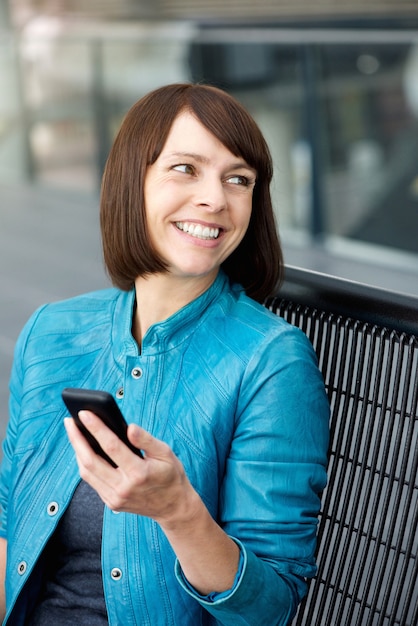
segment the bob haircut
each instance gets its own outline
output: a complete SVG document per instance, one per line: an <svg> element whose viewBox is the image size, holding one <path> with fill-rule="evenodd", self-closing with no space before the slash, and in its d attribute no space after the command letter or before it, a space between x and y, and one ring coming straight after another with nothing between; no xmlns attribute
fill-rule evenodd
<svg viewBox="0 0 418 626"><path fill-rule="evenodd" d="M156 161L162 150L174 121L181 112L189 111L233 154L244 159L257 173L252 202L252 212L247 232L237 248L221 266L232 282L239 282L250 297L261 302L277 288L282 278L283 264L282 252L276 228L270 193L270 184L272 176L272 162L267 144L258 126L248 112L229 94L212 86L186 83L168 85L154 90L134 104L125 117L109 154L102 181L100 215L104 260L109 275L114 285L124 290L130 290L138 276L167 271L166 262L154 251L147 229L144 190L144 182L148 167Z"/></svg>

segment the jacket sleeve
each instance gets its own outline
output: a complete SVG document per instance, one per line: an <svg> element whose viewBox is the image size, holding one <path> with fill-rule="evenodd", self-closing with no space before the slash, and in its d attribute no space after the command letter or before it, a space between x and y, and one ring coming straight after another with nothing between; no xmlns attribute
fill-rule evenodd
<svg viewBox="0 0 418 626"><path fill-rule="evenodd" d="M329 429L329 405L322 378L312 346L302 331L290 326L275 336L264 340L248 364L238 399L236 425L222 488L220 506L222 528L239 544L244 563L241 574L230 593L212 601L193 595L222 625L282 626L289 623L306 591L306 578L312 577L316 571L315 559L316 533L321 493L325 486ZM180 571L177 566L177 576L184 588Z"/></svg>
<svg viewBox="0 0 418 626"><path fill-rule="evenodd" d="M15 347L13 364L10 378L9 391L9 418L6 432L6 436L2 446L3 452L3 456L0 471L0 537L7 539L7 512L9 493L12 474L12 464L18 429L23 389L24 367L24 354L28 339L41 311L44 307L42 307L33 314L24 327L19 336Z"/></svg>

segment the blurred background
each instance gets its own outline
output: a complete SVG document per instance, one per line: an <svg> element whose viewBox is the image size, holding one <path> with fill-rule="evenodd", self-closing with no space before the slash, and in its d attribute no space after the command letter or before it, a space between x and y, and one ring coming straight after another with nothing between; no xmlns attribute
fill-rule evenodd
<svg viewBox="0 0 418 626"><path fill-rule="evenodd" d="M7 417L7 383L15 340L23 323L38 304L108 285L102 266L97 216L100 179L111 142L128 108L146 92L163 84L180 81L201 81L221 86L241 101L256 118L271 148L275 166L273 198L287 263L418 296L418 0L257 0L88 0L0 0L0 437Z"/></svg>

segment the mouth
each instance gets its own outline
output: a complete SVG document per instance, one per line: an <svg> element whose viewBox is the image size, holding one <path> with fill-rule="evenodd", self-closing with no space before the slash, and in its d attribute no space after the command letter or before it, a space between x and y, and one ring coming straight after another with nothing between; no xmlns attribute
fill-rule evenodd
<svg viewBox="0 0 418 626"><path fill-rule="evenodd" d="M215 240L219 237L221 230L220 228L214 228L193 223L189 222L176 222L175 225L178 229L191 236L199 239L208 240Z"/></svg>

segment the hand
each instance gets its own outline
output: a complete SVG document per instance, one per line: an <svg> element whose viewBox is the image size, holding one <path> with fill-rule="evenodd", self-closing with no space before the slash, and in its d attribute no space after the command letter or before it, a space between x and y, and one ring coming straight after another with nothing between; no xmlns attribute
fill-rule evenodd
<svg viewBox="0 0 418 626"><path fill-rule="evenodd" d="M80 411L80 418L85 426L97 440L106 453L114 460L118 467L114 468L94 452L72 419L67 417L64 421L68 436L75 451L81 477L95 489L105 504L112 510L129 512L153 518L163 527L174 527L179 524L184 525L192 522L195 512L200 506L200 499L192 487L179 460L167 444L155 438L145 430L134 424L128 425L128 437L131 443L145 453L143 459L133 453L99 418L89 411Z"/></svg>
<svg viewBox="0 0 418 626"><path fill-rule="evenodd" d="M87 411L81 411L79 415L82 422L118 466L114 468L105 460L94 452L72 419L67 417L64 421L70 441L75 451L81 477L94 488L107 506L112 510L129 512L149 517L159 523L178 558L185 575L191 584L202 594L229 589L233 583L239 560L239 550L235 542L227 536L217 523L213 520L196 491L192 488L181 463L167 444L155 438L138 426L132 424L128 425L128 437L131 443L145 453L143 459L130 450L97 416Z"/></svg>

